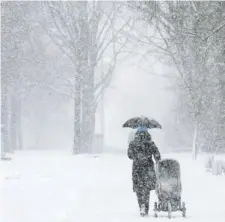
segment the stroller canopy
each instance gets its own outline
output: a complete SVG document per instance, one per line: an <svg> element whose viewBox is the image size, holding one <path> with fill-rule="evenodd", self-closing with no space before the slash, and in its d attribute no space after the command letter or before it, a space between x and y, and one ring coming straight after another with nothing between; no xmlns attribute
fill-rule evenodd
<svg viewBox="0 0 225 222"><path fill-rule="evenodd" d="M166 159L159 161L158 166L158 173L159 177L180 178L180 165L178 161L177 160L169 159Z"/></svg>

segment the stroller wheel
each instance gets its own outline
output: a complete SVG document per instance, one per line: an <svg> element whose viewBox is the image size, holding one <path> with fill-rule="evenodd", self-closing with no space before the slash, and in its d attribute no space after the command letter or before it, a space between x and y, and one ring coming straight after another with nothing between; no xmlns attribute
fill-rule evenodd
<svg viewBox="0 0 225 222"><path fill-rule="evenodd" d="M168 212L168 218L171 219L172 209L172 207L170 201L167 202Z"/></svg>
<svg viewBox="0 0 225 222"><path fill-rule="evenodd" d="M182 202L182 216L185 217L186 217L186 211L185 202Z"/></svg>
<svg viewBox="0 0 225 222"><path fill-rule="evenodd" d="M154 205L154 211L157 211L158 209L157 202L155 202Z"/></svg>
<svg viewBox="0 0 225 222"><path fill-rule="evenodd" d="M157 213L158 207L157 206L157 202L155 202L154 205L154 217L157 218L158 217Z"/></svg>

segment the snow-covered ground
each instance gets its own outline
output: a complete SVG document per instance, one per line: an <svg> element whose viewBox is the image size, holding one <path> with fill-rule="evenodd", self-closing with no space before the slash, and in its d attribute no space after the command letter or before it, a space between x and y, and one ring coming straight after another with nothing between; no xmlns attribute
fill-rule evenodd
<svg viewBox="0 0 225 222"><path fill-rule="evenodd" d="M131 161L124 155L105 154L97 156L82 155L78 156L57 152L21 152L14 155L12 161L8 162L0 162L0 221L3 222L133 222L147 220L169 221L166 213L159 213L159 218L153 218L153 203L156 198L154 191L151 196L151 203L150 216L146 218L140 218L135 195L132 191L131 172ZM181 212L173 212L173 217L177 222L185 220L192 222L225 222L225 175L218 176L214 176L210 173L205 172L204 165L201 159L197 161L192 161L190 154L170 154L162 157L172 157L179 160L181 164L182 182L183 188L182 199L186 202L187 210L187 218L181 218Z"/></svg>

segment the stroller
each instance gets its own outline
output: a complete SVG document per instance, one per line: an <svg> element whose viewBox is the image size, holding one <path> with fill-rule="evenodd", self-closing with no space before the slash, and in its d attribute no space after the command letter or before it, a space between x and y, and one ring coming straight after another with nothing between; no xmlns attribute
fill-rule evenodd
<svg viewBox="0 0 225 222"><path fill-rule="evenodd" d="M165 159L160 161L159 161L156 167L156 178L157 176L156 185L156 194L158 198L158 202L155 202L154 209L154 216L157 217L157 212L164 211L164 212L168 212L168 218L172 218L171 217L172 212L176 211L180 211L182 212L182 216L185 217L186 215L186 211L185 204L183 201L181 204L181 196L182 186L180 178L180 165L178 161L171 159Z"/></svg>

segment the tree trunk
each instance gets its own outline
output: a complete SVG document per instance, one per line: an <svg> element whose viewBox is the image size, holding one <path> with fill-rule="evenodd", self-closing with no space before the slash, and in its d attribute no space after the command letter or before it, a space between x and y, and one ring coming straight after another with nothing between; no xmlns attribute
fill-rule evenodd
<svg viewBox="0 0 225 222"><path fill-rule="evenodd" d="M92 57L90 57L90 48L94 46L90 46L90 31L88 15L88 6L87 2L79 2L79 6L82 13L79 23L80 22L80 50L81 48L79 63L80 63L82 80L82 114L81 137L81 153L91 153L92 149L93 133L93 126L95 119L95 113L93 108L94 98L94 67L92 67Z"/></svg>
<svg viewBox="0 0 225 222"><path fill-rule="evenodd" d="M192 149L193 159L196 160L197 156L197 142L198 130L198 126L196 121L194 128L193 140Z"/></svg>
<svg viewBox="0 0 225 222"><path fill-rule="evenodd" d="M11 151L10 144L10 137L9 132L10 134L9 125L9 97L7 88L5 84L3 82L2 84L1 101L1 158L3 158L5 154L6 153Z"/></svg>
<svg viewBox="0 0 225 222"><path fill-rule="evenodd" d="M23 140L22 127L21 123L22 125L22 103L21 99L18 99L17 102L17 138L18 150L22 150L23 148Z"/></svg>
<svg viewBox="0 0 225 222"><path fill-rule="evenodd" d="M93 126L95 125L95 120L94 101L94 79L92 73L91 71L91 74L86 77L87 79L84 84L86 85L83 88L82 110L82 152L86 153L90 153L92 152L93 138L94 132L95 130Z"/></svg>
<svg viewBox="0 0 225 222"><path fill-rule="evenodd" d="M90 112L90 110L85 110L87 111L83 112L82 125L82 153L92 153L92 149L93 141L94 132L93 128L95 120L94 116L95 114Z"/></svg>
<svg viewBox="0 0 225 222"><path fill-rule="evenodd" d="M95 125L95 114L90 107L88 111L88 109L84 112L83 112L82 127L82 152L85 153L92 153L93 140L95 129L94 131Z"/></svg>
<svg viewBox="0 0 225 222"><path fill-rule="evenodd" d="M74 155L80 153L81 139L81 81L80 74L78 71L76 74L75 93L74 106L74 138L73 153Z"/></svg>
<svg viewBox="0 0 225 222"><path fill-rule="evenodd" d="M15 96L13 91L12 90L10 97L11 113L10 124L9 122L10 126L10 136L11 150L12 152L16 150L17 150L17 112L16 108L17 104L17 100Z"/></svg>

